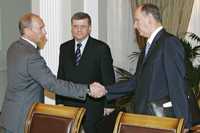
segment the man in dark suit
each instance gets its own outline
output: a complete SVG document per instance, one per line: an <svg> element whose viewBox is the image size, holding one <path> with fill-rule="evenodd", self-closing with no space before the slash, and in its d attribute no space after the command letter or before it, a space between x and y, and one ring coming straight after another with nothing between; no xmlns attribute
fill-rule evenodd
<svg viewBox="0 0 200 133"><path fill-rule="evenodd" d="M7 66L8 84L4 102L0 118L0 126L4 128L5 133L23 133L24 131L25 120L29 109L33 103L38 102L43 102L44 96L44 87L52 91L61 95L81 100L85 100L88 93L95 97L100 97L104 95L106 91L100 84L94 83L90 85L90 90L88 89L88 85L79 84L75 84L71 82L61 80L57 80L50 70L47 66L45 61L42 57L36 47L43 48L47 40L46 37L46 32L44 28L44 23L42 19L38 16L31 13L23 15L19 22L19 28L21 36L20 39L13 43L9 48L7 54Z"/></svg>
<svg viewBox="0 0 200 133"><path fill-rule="evenodd" d="M165 111L165 116L174 117L183 117L185 120L185 124L188 129L191 125L190 120L190 114L188 108L188 103L186 93L187 85L186 76L186 72L184 56L185 55L184 50L179 40L174 36L166 32L163 28L161 23L162 21L161 15L157 6L150 4L143 4L136 8L134 15L134 28L136 28L141 36L146 37L148 39L144 50L142 51L138 61L136 72L133 78L129 81L124 83L118 84L108 87L108 91L107 98L111 100L122 96L134 92L134 112L141 114L147 114L159 116L163 116ZM161 110L155 110L154 105L158 106L158 103Z"/></svg>
<svg viewBox="0 0 200 133"><path fill-rule="evenodd" d="M115 80L113 68L113 62L109 46L105 43L99 40L95 39L90 36L91 28L91 18L87 13L79 12L73 15L71 19L72 33L73 39L66 42L61 45L60 50L58 77L59 79L68 80L72 81L76 83L82 83L86 84L91 83L95 81L99 82L104 85L109 85L113 84ZM86 115L83 124L84 129L86 133L97 133L96 128L98 122L102 119L104 111L104 98L95 99L89 96L88 96L86 101L75 100L57 95L56 98L56 103L61 104L75 106L81 106L86 107Z"/></svg>

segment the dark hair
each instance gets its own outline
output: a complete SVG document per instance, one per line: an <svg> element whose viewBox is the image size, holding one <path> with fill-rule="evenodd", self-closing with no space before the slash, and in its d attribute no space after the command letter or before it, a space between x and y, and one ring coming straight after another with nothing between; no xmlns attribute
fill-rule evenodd
<svg viewBox="0 0 200 133"><path fill-rule="evenodd" d="M91 16L90 18L89 14L82 12L78 12L74 14L71 19L71 24L73 20L79 20L84 19L88 19L88 24L91 25Z"/></svg>
<svg viewBox="0 0 200 133"><path fill-rule="evenodd" d="M31 28L32 26L32 19L35 18L39 18L39 16L35 14L31 13L28 13L24 15L20 18L18 25L20 34L21 35L25 34L24 33L24 29L27 28Z"/></svg>
<svg viewBox="0 0 200 133"><path fill-rule="evenodd" d="M159 9L156 5L150 4L142 4L141 7L141 11L148 15L149 14L151 14L154 18L155 20L161 23L162 23L162 17Z"/></svg>

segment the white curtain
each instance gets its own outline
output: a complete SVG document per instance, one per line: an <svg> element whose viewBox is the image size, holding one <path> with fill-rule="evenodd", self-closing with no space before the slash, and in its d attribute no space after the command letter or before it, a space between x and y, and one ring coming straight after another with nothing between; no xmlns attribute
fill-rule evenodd
<svg viewBox="0 0 200 133"><path fill-rule="evenodd" d="M130 72L134 73L135 71L136 63L137 61L131 63L131 62L128 57L133 51L139 51L138 46L136 42L135 34L133 28L133 21L132 14L131 5L129 0L108 0L107 3L107 41L111 48L112 55L114 60L114 65L122 68Z"/></svg>
<svg viewBox="0 0 200 133"><path fill-rule="evenodd" d="M39 15L43 18L45 25L46 28L48 41L47 42L44 49L42 51L41 49L41 54L44 58L46 61L48 66L56 76L57 73L59 56L59 48L61 43L69 39L71 35L66 31L70 31L70 24L71 10L70 5L71 5L70 1L60 0L59 1L55 0L41 0L43 1L38 0L39 12ZM45 91L45 103L51 104L55 104L55 97L54 93L48 92L50 91Z"/></svg>
<svg viewBox="0 0 200 133"><path fill-rule="evenodd" d="M199 37L200 35L200 0L194 0L193 8L189 24L188 28L188 32L192 32L198 35Z"/></svg>
<svg viewBox="0 0 200 133"><path fill-rule="evenodd" d="M68 7L70 5L69 1L68 3L63 0L58 0L60 1L54 0L43 0L41 1L40 2L40 15L43 19L46 25L45 26L47 31L47 35L48 41L43 50L41 50L41 54L45 59L47 63L47 64L51 69L54 74L57 74L58 65L59 55L59 48L61 43L62 43L69 38L67 34L67 30L70 31L70 21L71 13Z"/></svg>
<svg viewBox="0 0 200 133"><path fill-rule="evenodd" d="M194 0L194 2L191 16L188 28L188 32L190 32L194 33L200 37L200 0ZM193 60L193 65L196 66L200 64L200 57L198 57ZM192 43L192 44L196 44L194 41L190 40ZM199 43L198 45L200 45Z"/></svg>

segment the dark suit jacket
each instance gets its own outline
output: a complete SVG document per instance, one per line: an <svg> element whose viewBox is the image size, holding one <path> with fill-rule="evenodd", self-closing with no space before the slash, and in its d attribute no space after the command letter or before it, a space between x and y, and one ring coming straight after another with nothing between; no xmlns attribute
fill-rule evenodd
<svg viewBox="0 0 200 133"><path fill-rule="evenodd" d="M7 68L8 84L6 93L4 101L0 118L0 126L1 126L14 133L24 133L24 128L25 120L28 110L33 103L38 102L43 102L44 96L44 92L43 88L46 88L56 93L73 98L76 98L85 101L88 87L87 85L75 84L66 81L58 80L55 77L47 66L45 60L40 55L36 48L26 41L21 39L12 44L8 50L7 55Z"/></svg>
<svg viewBox="0 0 200 133"><path fill-rule="evenodd" d="M186 121L186 125L189 126L190 124L190 115L188 109L188 103L186 93L187 85L186 76L186 72L184 56L184 50L180 42L177 38L172 35L168 34L163 28L156 36L153 41L148 53L146 57L144 57L144 50L141 54L139 58L137 67L136 72L132 80L125 83L113 85L109 88L108 96L107 94L108 99L114 99L126 94L129 93L135 92L135 97L134 101L135 113L148 114L147 110L147 104L152 101L156 101L164 97L169 96L172 103L174 112L177 117L183 117Z"/></svg>
<svg viewBox="0 0 200 133"><path fill-rule="evenodd" d="M69 41L62 44L60 48L59 66L58 73L58 78L61 79L66 80L70 80L76 83L90 83L95 82L93 81L99 82L104 85L109 85L113 84L115 80L113 66L112 64L113 62L109 46L103 42L95 39L91 37L89 37L80 60L80 64L77 66L75 66L75 41L74 39ZM66 104L64 105L82 106L86 107L88 114L93 109L93 113L89 119L95 119L95 116L103 115L104 101L102 98L98 99L94 99L88 96L86 102L82 101L74 100L67 98L56 96L56 102L59 103Z"/></svg>

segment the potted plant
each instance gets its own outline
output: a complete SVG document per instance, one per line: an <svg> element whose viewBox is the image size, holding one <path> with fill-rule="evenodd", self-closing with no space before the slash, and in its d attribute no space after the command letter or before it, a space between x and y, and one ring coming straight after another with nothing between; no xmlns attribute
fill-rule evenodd
<svg viewBox="0 0 200 133"><path fill-rule="evenodd" d="M197 99L200 98L200 65L200 37L193 33L188 33L190 32L186 33L186 38L182 39L180 39L182 43L185 50L186 58L187 75L188 82L189 86L189 88L191 88L195 95L195 96Z"/></svg>
<svg viewBox="0 0 200 133"><path fill-rule="evenodd" d="M185 59L187 71L187 78L189 87L188 94L188 99L190 111L192 115L192 124L195 125L200 123L200 85L199 87L200 83L200 37L193 33L191 33L187 32L185 37L184 39L180 39L185 50Z"/></svg>

